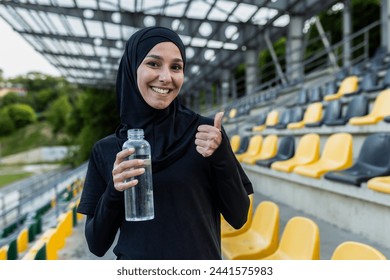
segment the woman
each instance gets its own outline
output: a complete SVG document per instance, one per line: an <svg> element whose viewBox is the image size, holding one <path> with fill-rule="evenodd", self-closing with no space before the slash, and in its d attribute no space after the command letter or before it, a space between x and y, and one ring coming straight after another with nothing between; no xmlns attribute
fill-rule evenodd
<svg viewBox="0 0 390 280"><path fill-rule="evenodd" d="M222 114L218 114L214 120L200 116L183 106L177 98L184 80L184 71L186 60L184 45L177 34L169 29L160 27L150 27L138 31L128 41L118 71L116 90L121 121L116 133L98 141L94 146L90 158L83 191L77 212L87 215L85 234L90 251L98 256L103 256L112 244L119 229L120 232L114 251L118 259L221 259L220 248L220 213L235 227L239 228L245 223L249 206L248 194L253 192L251 184L231 150L228 138L221 128ZM155 218L149 221L133 222L125 222L124 211L123 190L137 185L137 179L124 184L125 180L143 173L142 162L125 159L134 151L130 150L121 151L123 143L127 140L127 131L131 128L143 128L146 139L151 144Z"/></svg>

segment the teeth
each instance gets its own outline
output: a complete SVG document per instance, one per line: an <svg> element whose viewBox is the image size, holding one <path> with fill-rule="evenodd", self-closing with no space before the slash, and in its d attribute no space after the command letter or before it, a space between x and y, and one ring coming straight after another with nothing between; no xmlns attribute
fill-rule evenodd
<svg viewBox="0 0 390 280"><path fill-rule="evenodd" d="M152 90L158 93L165 94L167 94L169 91L169 89L163 89L155 87L152 87Z"/></svg>

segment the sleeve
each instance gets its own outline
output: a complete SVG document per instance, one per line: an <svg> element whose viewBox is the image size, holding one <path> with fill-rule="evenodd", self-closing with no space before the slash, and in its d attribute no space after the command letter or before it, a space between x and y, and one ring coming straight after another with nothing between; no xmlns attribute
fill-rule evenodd
<svg viewBox="0 0 390 280"><path fill-rule="evenodd" d="M115 238L117 232L124 218L124 210L123 193L115 190L112 179L107 182L102 174L102 168L98 168L99 164L103 164L101 160L99 162L98 150L95 146L91 155L80 201L77 211L80 213L88 215L85 227L85 235L89 249L92 253L100 257L104 255L111 246Z"/></svg>
<svg viewBox="0 0 390 280"><path fill-rule="evenodd" d="M222 141L219 147L210 158L213 175L215 177L218 205L221 213L229 224L230 224L235 228L239 228L243 226L247 219L250 201L248 195L253 193L253 188L251 183L231 149L226 133L222 129Z"/></svg>

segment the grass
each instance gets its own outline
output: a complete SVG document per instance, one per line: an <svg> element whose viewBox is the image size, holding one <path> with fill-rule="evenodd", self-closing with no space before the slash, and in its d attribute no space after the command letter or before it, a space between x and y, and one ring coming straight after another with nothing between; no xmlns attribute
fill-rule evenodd
<svg viewBox="0 0 390 280"><path fill-rule="evenodd" d="M26 172L22 172L24 173L10 174L0 175L0 188L11 183L16 181L21 180L28 177L32 175L32 173Z"/></svg>
<svg viewBox="0 0 390 280"><path fill-rule="evenodd" d="M53 134L49 124L45 122L40 122L25 127L18 130L8 136L0 137L0 157L9 155L21 152L43 146L48 146L61 145L62 138Z"/></svg>

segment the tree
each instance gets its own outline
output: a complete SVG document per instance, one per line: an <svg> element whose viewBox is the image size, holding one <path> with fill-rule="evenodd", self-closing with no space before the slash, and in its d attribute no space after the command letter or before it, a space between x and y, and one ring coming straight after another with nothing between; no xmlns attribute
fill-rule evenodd
<svg viewBox="0 0 390 280"><path fill-rule="evenodd" d="M61 131L65 130L66 123L68 116L70 113L72 109L67 96L63 95L64 96L61 96L51 103L49 108L46 112L45 114L47 121L51 124L54 133L57 133Z"/></svg>
<svg viewBox="0 0 390 280"><path fill-rule="evenodd" d="M3 136L8 135L14 131L15 127L14 123L10 116L9 115L8 110L4 108L0 110L0 136Z"/></svg>
<svg viewBox="0 0 390 280"><path fill-rule="evenodd" d="M19 128L35 122L37 118L34 109L30 106L26 104L13 104L6 107L5 107L8 111L8 115L9 115L14 124L15 128Z"/></svg>

